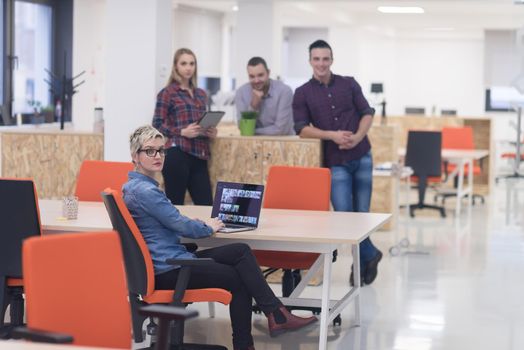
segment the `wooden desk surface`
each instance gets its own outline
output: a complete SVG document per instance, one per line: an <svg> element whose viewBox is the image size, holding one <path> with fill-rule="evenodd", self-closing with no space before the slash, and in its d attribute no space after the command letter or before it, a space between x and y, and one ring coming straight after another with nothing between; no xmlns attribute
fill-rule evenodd
<svg viewBox="0 0 524 350"><path fill-rule="evenodd" d="M249 240L298 242L307 243L344 243L348 244L360 242L381 226L390 218L392 214L370 213L360 213L293 210L263 209L260 218L260 224L258 230L233 233L218 233L215 238ZM112 226L103 203L99 202L79 202L78 220L66 220L58 219L61 215L61 200L39 200L42 229L48 231L96 231L111 230ZM181 213L189 217L204 219L210 217L211 207L205 206L177 206Z"/></svg>

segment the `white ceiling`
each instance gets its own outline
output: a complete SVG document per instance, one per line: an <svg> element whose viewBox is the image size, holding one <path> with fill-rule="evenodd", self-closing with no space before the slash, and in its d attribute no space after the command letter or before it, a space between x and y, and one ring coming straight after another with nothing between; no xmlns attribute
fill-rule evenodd
<svg viewBox="0 0 524 350"><path fill-rule="evenodd" d="M519 28L524 26L524 5L516 5L513 0L419 0L415 1L409 0L386 1L368 0L274 0L275 8L282 24L286 26L313 26L334 24L345 25L370 25L398 29L407 28L450 27L467 30L478 29L502 29ZM232 13L233 6L238 5L241 11L242 3L255 0L238 0L234 1L210 0L173 0L174 5L179 4L227 13ZM382 14L377 11L378 6L419 6L425 8L425 13L420 15L404 15Z"/></svg>

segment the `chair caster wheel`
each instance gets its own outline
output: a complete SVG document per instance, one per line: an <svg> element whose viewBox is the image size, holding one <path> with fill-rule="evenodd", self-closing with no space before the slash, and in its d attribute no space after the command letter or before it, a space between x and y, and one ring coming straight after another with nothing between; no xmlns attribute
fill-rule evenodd
<svg viewBox="0 0 524 350"><path fill-rule="evenodd" d="M342 320L340 314L336 316L333 320L333 326L341 326Z"/></svg>
<svg viewBox="0 0 524 350"><path fill-rule="evenodd" d="M396 256L400 254L400 248L398 246L394 246L389 249L389 252L391 256Z"/></svg>

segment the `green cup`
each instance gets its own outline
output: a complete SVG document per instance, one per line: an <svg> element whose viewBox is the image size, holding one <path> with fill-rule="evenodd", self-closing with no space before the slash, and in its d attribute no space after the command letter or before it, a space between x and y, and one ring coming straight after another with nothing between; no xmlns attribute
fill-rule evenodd
<svg viewBox="0 0 524 350"><path fill-rule="evenodd" d="M256 120L257 119L240 119L239 125L240 133L243 136L252 136L255 134Z"/></svg>

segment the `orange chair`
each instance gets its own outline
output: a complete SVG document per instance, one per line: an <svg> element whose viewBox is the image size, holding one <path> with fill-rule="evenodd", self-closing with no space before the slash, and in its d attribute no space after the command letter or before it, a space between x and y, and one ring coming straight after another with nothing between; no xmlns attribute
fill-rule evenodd
<svg viewBox="0 0 524 350"><path fill-rule="evenodd" d="M442 149L471 150L475 149L473 134L473 129L468 126L463 127L444 127L442 130ZM449 174L456 170L457 166L454 164L449 164L448 162L444 162L444 169L445 177L447 178ZM435 202L438 197L442 197L442 204L444 205L446 198L457 195L454 193L440 193L435 196ZM473 169L473 175L479 175L482 171L480 165L474 162ZM473 203L475 203L475 198L480 198L481 202L484 203L484 197L477 194L473 194ZM464 173L469 173L469 165L464 165ZM456 176L454 179L454 187L458 187L458 180Z"/></svg>
<svg viewBox="0 0 524 350"><path fill-rule="evenodd" d="M24 288L24 281L22 277L22 241L26 238L32 236L41 236L41 230L37 194L33 181L29 179L10 179L2 178L0 182L0 270L0 338L10 338L12 328L23 324L24 310L24 302L23 298ZM8 305L10 305L10 325L4 325L4 320Z"/></svg>
<svg viewBox="0 0 524 350"><path fill-rule="evenodd" d="M102 202L100 193L106 188L110 187L120 191L122 186L127 180L128 176L128 172L134 170L134 165L129 162L100 161L96 160L85 160L82 164L77 179L75 194L79 199L81 201L89 201Z"/></svg>
<svg viewBox="0 0 524 350"><path fill-rule="evenodd" d="M132 342L130 308L123 261L123 256L119 238L115 231L107 232L62 234L30 238L23 243L23 270L26 281L27 315L27 328L16 328L15 334L24 338L41 342L62 343L72 342L73 345L125 349L131 349ZM161 310L141 310L156 317L161 316L163 333L156 345L165 349L167 344L166 319L181 319L196 316L197 312L187 312L184 308L165 307ZM103 318L110 318L110 322L103 322Z"/></svg>
<svg viewBox="0 0 524 350"><path fill-rule="evenodd" d="M173 260L168 262L182 266L174 290L156 290L154 284L154 273L152 259L148 248L134 220L128 210L121 196L115 191L107 188L102 194L103 200L114 228L119 234L122 244L124 254L131 305L133 324L133 333L136 342L143 342L142 325L146 317L136 312L142 305L153 304L169 304L180 306L195 302L219 302L225 305L230 303L232 296L230 292L219 288L191 289L186 290L190 272L190 266L209 264L210 259ZM182 347L188 344L183 344L183 323L175 321L175 332L172 339L173 345ZM214 349L226 349L215 345ZM205 348L212 349L209 345Z"/></svg>
<svg viewBox="0 0 524 350"><path fill-rule="evenodd" d="M330 211L330 204L331 176L329 169L325 168L280 166L272 166L269 170L263 204L264 208L284 209L307 210ZM279 269L284 269L284 275L282 279L282 293L284 297L289 296L300 281L300 270L310 268L318 257L319 253L290 252L255 250L253 252L260 266L269 267L263 272L266 277ZM314 312L318 310L311 308Z"/></svg>

